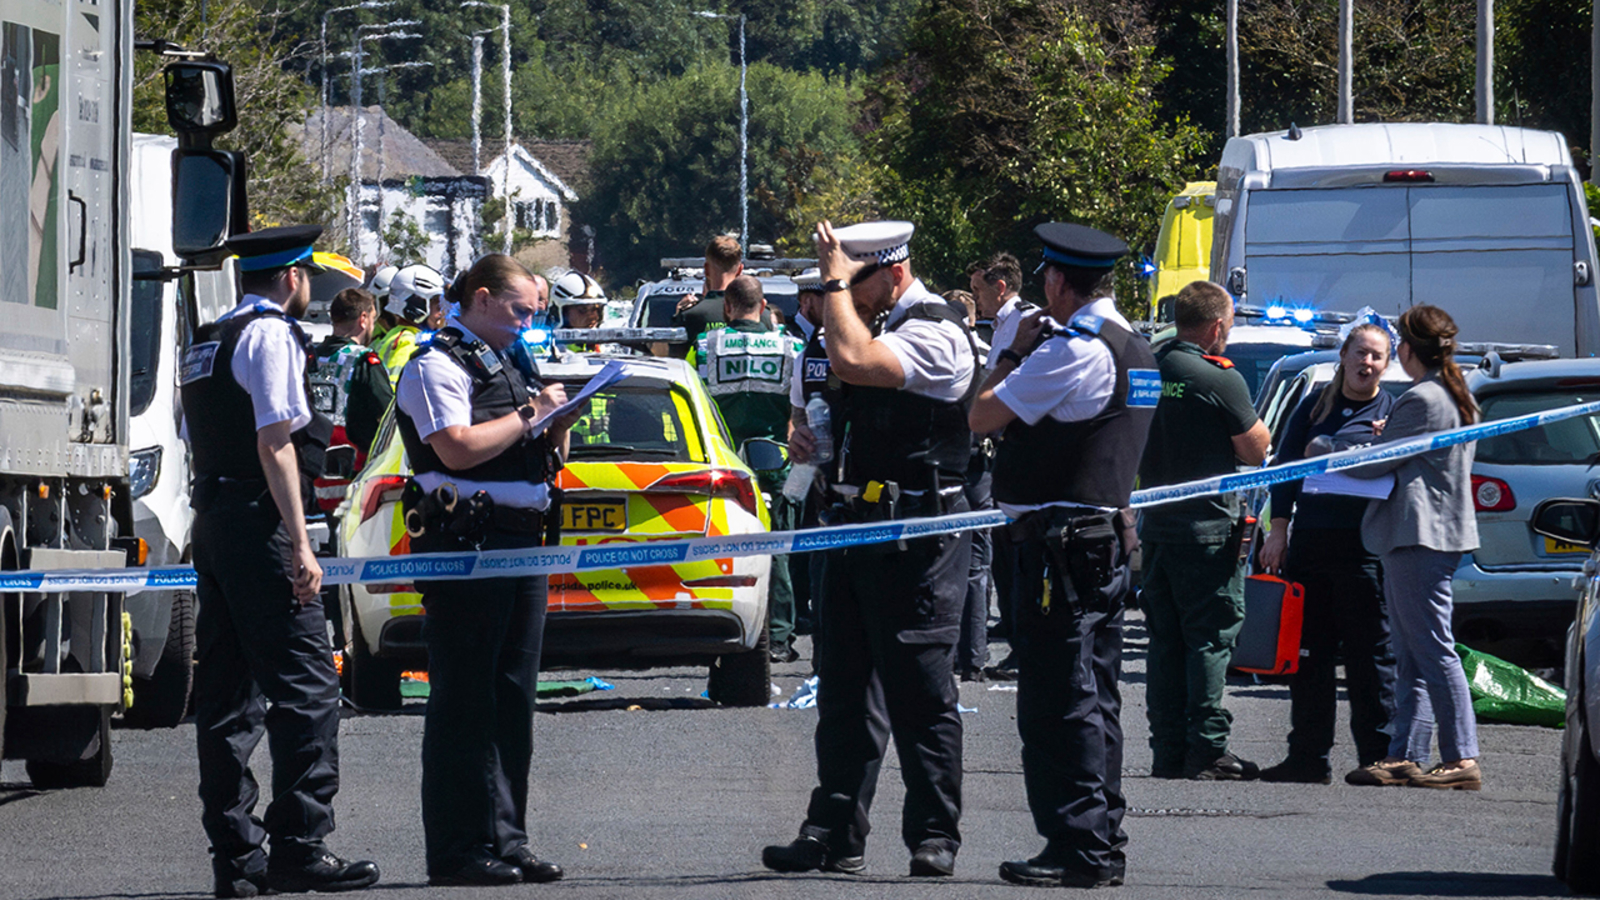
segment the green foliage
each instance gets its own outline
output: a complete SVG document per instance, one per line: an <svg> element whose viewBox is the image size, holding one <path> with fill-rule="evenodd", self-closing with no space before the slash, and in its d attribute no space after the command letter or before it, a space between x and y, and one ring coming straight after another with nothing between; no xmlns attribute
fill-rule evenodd
<svg viewBox="0 0 1600 900"><path fill-rule="evenodd" d="M581 201L577 217L596 226L600 255L616 284L657 275L660 257L696 255L715 234L737 232L740 220L738 189L738 68L718 62L693 68L680 77L661 80L610 99L597 123L591 165L593 185ZM772 239L794 227L791 210L819 167L847 166L856 149L850 129L852 92L842 79L787 71L760 62L748 69L751 218L752 240Z"/></svg>
<svg viewBox="0 0 1600 900"><path fill-rule="evenodd" d="M387 249L387 258L395 260L412 261L420 260L430 241L430 237L416 222L413 218L399 208L392 212L387 225L381 235L381 241Z"/></svg>
<svg viewBox="0 0 1600 900"><path fill-rule="evenodd" d="M1600 241L1600 226L1594 226L1593 222L1600 219L1600 188L1591 182L1585 182L1584 187L1588 212L1597 241Z"/></svg>
<svg viewBox="0 0 1600 900"><path fill-rule="evenodd" d="M343 182L324 188L319 179L306 177L309 167L283 126L303 121L313 95L297 72L305 60L282 30L283 17L275 0L208 0L203 20L201 6L190 0L140 0L135 9L135 31L140 38L165 38L194 50L211 51L234 66L239 127L217 141L217 147L245 151L249 158L247 188L253 224L257 227L304 222L337 225L342 219ZM151 53L136 54L133 122L135 131L170 135L165 114L162 59ZM331 233L323 245L332 250L344 247L342 233Z"/></svg>
<svg viewBox="0 0 1600 900"><path fill-rule="evenodd" d="M1166 199L1195 171L1204 136L1192 125L1163 115L1154 92L1168 70L1136 32L1087 18L1069 3L1022 0L929 0L912 28L909 59L874 82L866 114L877 126L865 143L879 212L909 219L919 226L913 249L918 271L935 283L955 284L968 262L1004 248L1023 254L1036 246L1030 228L1050 219L1079 221L1119 234L1137 249L1152 243ZM1118 294L1132 310L1131 281Z"/></svg>
<svg viewBox="0 0 1600 900"><path fill-rule="evenodd" d="M1497 18L1496 45L1496 92L1497 122L1560 131L1574 147L1587 147L1590 142L1590 107L1592 87L1587 64L1590 59L1593 0L1498 0L1495 5Z"/></svg>

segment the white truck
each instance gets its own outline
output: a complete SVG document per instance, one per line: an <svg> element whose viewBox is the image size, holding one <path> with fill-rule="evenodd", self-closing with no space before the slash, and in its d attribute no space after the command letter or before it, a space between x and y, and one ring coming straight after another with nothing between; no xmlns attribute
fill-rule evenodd
<svg viewBox="0 0 1600 900"><path fill-rule="evenodd" d="M160 456L182 455L182 445L133 426L135 406L157 418L173 413L156 405L161 381L170 377L169 349L188 332L181 322L150 322L150 308L168 309L177 259L209 262L243 211L235 180L239 159L207 150L209 137L233 122L231 72L223 64L196 58L167 67L169 120L184 133L185 150L165 150L174 179L171 247L136 254L130 218L134 143L130 128L134 41L131 0L0 0L0 570L99 569L140 565L154 546L153 564L177 561L171 541L140 541L137 507L156 486L184 487L181 465L163 471ZM0 593L0 640L7 692L0 708L0 744L5 759L22 759L35 786L101 785L111 771L110 718L125 705L136 663L151 682L160 672L177 601L171 593ZM188 658L180 647L176 666L186 698ZM193 56L158 43L153 48L182 60ZM183 535L185 524L172 521L172 534Z"/></svg>
<svg viewBox="0 0 1600 900"><path fill-rule="evenodd" d="M1398 123L1326 126L1236 137L1226 143L1218 172L1210 277L1252 308L1354 312L1366 305L1389 317L1422 302L1445 308L1459 324L1463 340L1552 346L1564 357L1600 354L1600 301L1596 292L1596 249L1580 179L1560 133L1487 125Z"/></svg>

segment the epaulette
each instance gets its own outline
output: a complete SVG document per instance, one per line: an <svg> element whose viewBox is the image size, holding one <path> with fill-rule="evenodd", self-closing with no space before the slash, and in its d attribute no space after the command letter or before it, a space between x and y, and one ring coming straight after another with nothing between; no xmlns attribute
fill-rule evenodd
<svg viewBox="0 0 1600 900"><path fill-rule="evenodd" d="M1203 358L1222 369L1231 369L1235 368L1235 364L1229 359L1225 357L1212 355L1203 355Z"/></svg>
<svg viewBox="0 0 1600 900"><path fill-rule="evenodd" d="M1094 336L1099 336L1106 320L1099 316L1086 314L1072 318L1067 325L1068 330L1087 335Z"/></svg>
<svg viewBox="0 0 1600 900"><path fill-rule="evenodd" d="M381 360L375 352L369 350L364 354L363 361L368 365L377 365L381 364Z"/></svg>

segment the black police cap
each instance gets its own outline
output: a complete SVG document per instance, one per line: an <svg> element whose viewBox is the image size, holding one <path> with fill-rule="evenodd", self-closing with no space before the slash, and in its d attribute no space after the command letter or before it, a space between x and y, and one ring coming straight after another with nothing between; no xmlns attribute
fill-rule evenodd
<svg viewBox="0 0 1600 900"><path fill-rule="evenodd" d="M1121 239L1100 230L1076 223L1050 222L1038 226L1033 230L1044 246L1043 255L1046 262L1083 268L1109 268L1129 252L1129 248Z"/></svg>
<svg viewBox="0 0 1600 900"><path fill-rule="evenodd" d="M239 257L239 269L243 272L265 271L299 265L318 270L323 268L313 261L313 245L323 232L322 227L315 225L276 226L229 238L226 244L227 249Z"/></svg>

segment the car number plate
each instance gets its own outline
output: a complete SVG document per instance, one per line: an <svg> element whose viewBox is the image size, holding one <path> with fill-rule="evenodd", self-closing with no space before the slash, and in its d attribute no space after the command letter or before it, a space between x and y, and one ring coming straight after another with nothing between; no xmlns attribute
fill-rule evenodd
<svg viewBox="0 0 1600 900"><path fill-rule="evenodd" d="M564 531L581 532L623 532L627 529L626 512L626 502L622 500L602 500L571 503L562 503L562 527Z"/></svg>
<svg viewBox="0 0 1600 900"><path fill-rule="evenodd" d="M1580 545L1562 542L1547 536L1544 539L1544 549L1547 554L1589 554L1590 548Z"/></svg>

